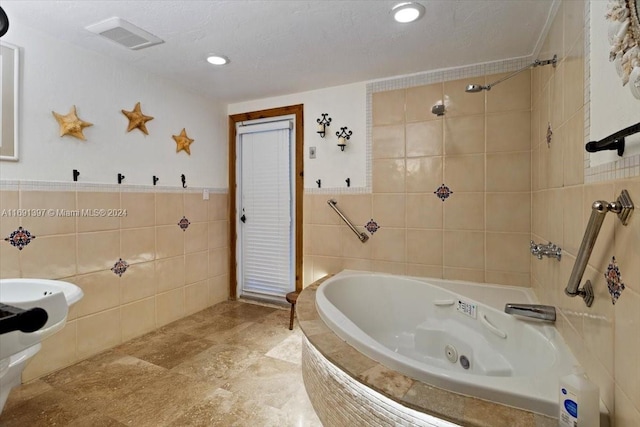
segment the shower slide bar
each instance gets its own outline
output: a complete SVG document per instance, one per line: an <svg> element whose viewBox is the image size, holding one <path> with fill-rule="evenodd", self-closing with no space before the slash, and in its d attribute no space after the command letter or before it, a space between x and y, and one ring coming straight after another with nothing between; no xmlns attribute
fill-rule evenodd
<svg viewBox="0 0 640 427"><path fill-rule="evenodd" d="M328 199L327 203L340 217L346 224L357 236L360 241L364 243L368 240L368 236L363 232L359 232L356 228L345 216L336 205L337 205L337 201L333 199Z"/></svg>
<svg viewBox="0 0 640 427"><path fill-rule="evenodd" d="M634 206L627 190L623 189L616 201L609 203L601 200L595 201L592 205L592 212L583 237L570 278L565 290L565 294L571 297L581 296L584 300L588 308L592 305L594 298L592 283L588 280L581 289L579 287L592 251L606 214L610 211L616 213L623 225L627 226L630 215L633 212Z"/></svg>

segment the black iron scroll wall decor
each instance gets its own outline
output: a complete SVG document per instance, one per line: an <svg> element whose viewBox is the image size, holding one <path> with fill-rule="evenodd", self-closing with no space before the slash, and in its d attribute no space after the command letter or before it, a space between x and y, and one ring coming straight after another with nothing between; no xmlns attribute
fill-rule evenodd
<svg viewBox="0 0 640 427"><path fill-rule="evenodd" d="M317 133L321 136L319 137L324 138L326 131L326 127L330 126L332 120L329 116L328 118L328 113L323 113L321 114L322 118L319 118L316 120L318 124L317 127Z"/></svg>
<svg viewBox="0 0 640 427"><path fill-rule="evenodd" d="M340 132L336 132L336 136L338 137L338 144L336 144L340 147L341 151L344 151L346 144L353 132L347 129L349 128L345 127L340 127L341 131Z"/></svg>

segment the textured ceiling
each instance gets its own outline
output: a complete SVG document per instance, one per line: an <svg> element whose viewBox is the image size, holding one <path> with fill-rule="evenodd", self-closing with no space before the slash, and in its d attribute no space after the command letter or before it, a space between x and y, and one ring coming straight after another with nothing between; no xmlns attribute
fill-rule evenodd
<svg viewBox="0 0 640 427"><path fill-rule="evenodd" d="M263 98L355 82L532 55L545 28L553 0L419 0L426 8L425 16L413 24L399 24L393 20L389 10L400 1L375 0L307 1L300 0L164 1L52 1L2 0L2 6L12 20L60 39L176 81L194 90L226 103ZM114 16L122 18L163 39L166 43L141 50L131 51L85 30L86 26ZM205 60L208 53L219 53L229 57L232 63L222 68L210 66Z"/></svg>

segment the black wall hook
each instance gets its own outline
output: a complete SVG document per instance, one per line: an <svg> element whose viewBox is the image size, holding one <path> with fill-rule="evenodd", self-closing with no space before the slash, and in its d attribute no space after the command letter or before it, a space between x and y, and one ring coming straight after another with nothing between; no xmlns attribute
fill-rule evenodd
<svg viewBox="0 0 640 427"><path fill-rule="evenodd" d="M159 179L158 177L154 175L152 179L153 179L153 185L155 186L157 183Z"/></svg>
<svg viewBox="0 0 640 427"><path fill-rule="evenodd" d="M351 182L350 178L347 178L345 181L347 185L347 187L350 187Z"/></svg>
<svg viewBox="0 0 640 427"><path fill-rule="evenodd" d="M187 188L186 179L185 175L183 174L181 174L181 178L182 186L183 188Z"/></svg>
<svg viewBox="0 0 640 427"><path fill-rule="evenodd" d="M73 170L73 181L76 182L78 181L78 176L79 178L80 172L78 170L74 169Z"/></svg>
<svg viewBox="0 0 640 427"><path fill-rule="evenodd" d="M318 188L321 188L321 179L317 179L319 180L316 180L316 182L318 186Z"/></svg>
<svg viewBox="0 0 640 427"><path fill-rule="evenodd" d="M125 176L120 173L118 173L118 184L121 184L122 182L125 178Z"/></svg>

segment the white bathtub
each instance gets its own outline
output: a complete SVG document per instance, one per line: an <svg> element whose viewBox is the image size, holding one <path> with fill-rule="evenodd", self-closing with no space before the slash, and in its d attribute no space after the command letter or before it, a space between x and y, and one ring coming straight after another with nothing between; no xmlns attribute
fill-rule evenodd
<svg viewBox="0 0 640 427"><path fill-rule="evenodd" d="M568 373L577 362L552 324L519 319L503 312L505 302L536 303L533 293L528 289L435 279L410 278L374 273L343 271L320 285L316 294L316 307L323 321L340 337L364 354L388 367L415 379L444 389L556 417L558 396L558 378ZM469 361L467 370L462 365L463 355Z"/></svg>

